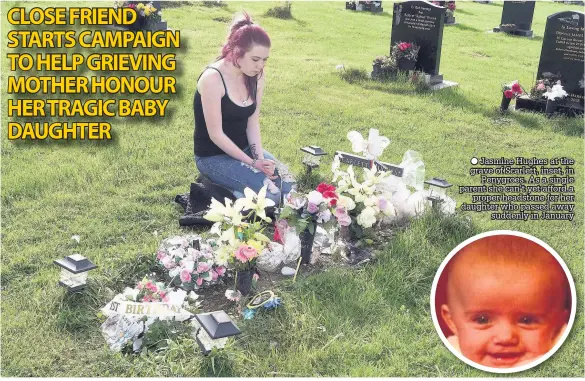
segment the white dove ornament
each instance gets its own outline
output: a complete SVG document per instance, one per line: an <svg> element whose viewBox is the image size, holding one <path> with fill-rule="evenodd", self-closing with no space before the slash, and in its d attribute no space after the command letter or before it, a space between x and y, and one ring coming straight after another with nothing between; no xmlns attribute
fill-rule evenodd
<svg viewBox="0 0 585 381"><path fill-rule="evenodd" d="M356 153L362 153L366 158L374 160L381 156L385 148L389 145L390 141L388 138L379 135L379 131L376 129L370 129L367 142L358 131L352 131L348 132L347 137L352 144L352 150Z"/></svg>

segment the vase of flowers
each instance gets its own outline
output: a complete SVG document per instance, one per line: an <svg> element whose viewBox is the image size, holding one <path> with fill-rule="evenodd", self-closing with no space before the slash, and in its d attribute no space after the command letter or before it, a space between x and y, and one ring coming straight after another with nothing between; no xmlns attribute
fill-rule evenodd
<svg viewBox="0 0 585 381"><path fill-rule="evenodd" d="M235 289L243 294L250 291L246 286L246 279L255 273L257 259L270 242L269 238L263 234L267 224L271 222L270 218L266 216L265 208L274 206L274 202L266 197L267 186L264 186L257 194L249 188L244 189L244 198L238 199L234 202L226 198L224 205L213 198L208 212L203 218L215 222L211 229L209 234L219 236L215 253L215 258L217 265L226 265L236 273ZM238 274L243 283L239 286L244 290L238 289Z"/></svg>
<svg viewBox="0 0 585 381"><path fill-rule="evenodd" d="M500 112L504 112L508 110L511 100L516 98L520 95L524 93L522 88L518 81L513 81L512 83L503 85L502 90L502 98L500 108Z"/></svg>
<svg viewBox="0 0 585 381"><path fill-rule="evenodd" d="M446 5L447 8L445 14L445 23L446 25L450 25L455 24L455 20L454 13L456 9L456 6L455 1L448 1Z"/></svg>
<svg viewBox="0 0 585 381"><path fill-rule="evenodd" d="M564 89L562 85L560 80L555 85L548 89L543 95L547 100L545 112L548 117L552 116L556 110L558 105L559 101L565 98L568 94Z"/></svg>
<svg viewBox="0 0 585 381"><path fill-rule="evenodd" d="M420 48L416 43L410 42L398 42L392 47L391 52L391 56L399 70L414 70L417 61L418 55Z"/></svg>
<svg viewBox="0 0 585 381"><path fill-rule="evenodd" d="M337 213L337 205L338 197L335 186L321 182L316 189L305 195L300 193L291 192L285 201L285 206L281 214L280 218L286 220L289 226L294 226L300 237L301 243L301 263L306 264L310 263L315 231L317 225L322 225L325 230L329 230L337 225L344 217L341 213Z"/></svg>
<svg viewBox="0 0 585 381"><path fill-rule="evenodd" d="M166 29L166 22L162 22L162 14L160 10L154 7L153 2L127 1L115 1L115 7L124 7L133 9L137 14L136 21L127 27L131 30L153 30Z"/></svg>
<svg viewBox="0 0 585 381"><path fill-rule="evenodd" d="M378 56L372 61L373 66L373 70L370 77L381 79L388 78L396 74L397 70L396 64L391 56Z"/></svg>

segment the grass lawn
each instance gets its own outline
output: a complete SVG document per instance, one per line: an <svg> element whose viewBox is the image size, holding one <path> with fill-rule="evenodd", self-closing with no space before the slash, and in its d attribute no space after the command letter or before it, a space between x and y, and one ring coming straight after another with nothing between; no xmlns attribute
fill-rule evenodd
<svg viewBox="0 0 585 381"><path fill-rule="evenodd" d="M276 2L231 2L220 8L197 3L163 10L170 28L181 30L183 49L178 53L180 93L171 99L172 114L162 121L117 119L112 122L116 140L102 145L85 142L16 144L7 140L7 104L2 101L2 255L1 264L2 350L1 367L3 376L69 377L272 376L489 376L459 361L440 341L431 319L429 301L432 280L441 261L457 244L476 233L497 229L519 230L542 239L559 252L573 274L578 294L577 317L571 333L559 351L543 364L515 376L545 377L560 376L583 377L583 234L583 119L551 118L529 113L498 114L501 84L517 80L529 89L536 74L547 14L579 7L537 2L533 24L533 40L485 32L499 25L502 3L487 5L458 1L455 26L444 27L441 68L444 79L458 82L460 87L434 92L417 92L407 84L383 84L365 79L345 80L335 68L337 64L369 73L372 59L389 52L393 4L384 1L382 14L346 11L342 2L294 2L292 8L293 19L285 20L263 16ZM444 177L454 184L452 195L459 204L471 201L470 196L455 194L458 185L480 185L468 173L471 157L570 157L576 160L576 215L574 221L490 221L488 213L466 213L447 218L426 215L402 230L378 252L378 262L357 271L334 270L278 285L278 294L284 298L285 308L249 321L237 321L244 334L223 351L204 358L190 338L172 342L165 352L126 357L109 351L101 334L97 311L116 294L142 277L154 260L154 253L161 239L186 232L176 222L182 211L173 201L174 195L186 192L197 174L193 159L193 121L192 100L198 74L217 55L233 13L245 9L269 32L273 46L266 71L267 83L261 116L264 146L298 173L302 171L299 146L317 144L329 152L350 149L346 131L376 129L393 141L381 159L397 164L408 149L422 153L427 177ZM100 266L91 275L89 291L81 295L69 296L57 285L58 271L51 261L78 251ZM43 2L2 3L2 36L10 29L5 16L10 6L50 6ZM9 75L6 43L3 39L2 84ZM78 246L70 237L76 233L82 238ZM327 164L319 171L330 179Z"/></svg>

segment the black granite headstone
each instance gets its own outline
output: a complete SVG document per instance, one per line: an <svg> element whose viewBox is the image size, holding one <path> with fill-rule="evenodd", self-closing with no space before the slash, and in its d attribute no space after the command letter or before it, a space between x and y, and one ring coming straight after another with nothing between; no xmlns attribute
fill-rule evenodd
<svg viewBox="0 0 585 381"><path fill-rule="evenodd" d="M503 32L520 36L531 37L533 34L531 27L535 6L535 1L505 1L502 12L501 22L499 27L494 28L493 32Z"/></svg>
<svg viewBox="0 0 585 381"><path fill-rule="evenodd" d="M564 88L568 95L567 100L583 107L585 78L584 73L584 48L585 40L584 36L585 14L581 12L573 11L565 11L548 16L544 34L540 60L538 68L537 79L543 78L543 73L551 73L559 77Z"/></svg>
<svg viewBox="0 0 585 381"><path fill-rule="evenodd" d="M416 69L431 75L431 84L441 83L442 79L439 70L445 14L445 8L430 3L425 1L409 1L401 3L395 3L393 10L393 20L391 36L391 45L390 50L397 42L414 42L420 46L416 67Z"/></svg>

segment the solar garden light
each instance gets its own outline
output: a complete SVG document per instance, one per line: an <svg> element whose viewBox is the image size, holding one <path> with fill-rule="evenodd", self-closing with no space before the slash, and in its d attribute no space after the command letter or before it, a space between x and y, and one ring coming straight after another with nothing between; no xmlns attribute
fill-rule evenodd
<svg viewBox="0 0 585 381"><path fill-rule="evenodd" d="M446 196L446 192L447 188L451 187L452 185L444 179L440 178L431 178L433 179L423 182L429 185L429 194L427 199L431 201L433 209L434 208L438 207L439 204L443 202L443 200Z"/></svg>
<svg viewBox="0 0 585 381"><path fill-rule="evenodd" d="M304 152L302 163L306 165L306 171L309 175L311 173L313 168L319 167L321 159L320 157L328 154L321 148L317 146L308 146L300 149Z"/></svg>
<svg viewBox="0 0 585 381"><path fill-rule="evenodd" d="M214 347L220 349L224 347L229 337L240 334L241 332L228 315L222 310L213 312L198 314L195 315L196 321L194 324L197 329L196 334L197 342L203 354L208 355Z"/></svg>
<svg viewBox="0 0 585 381"><path fill-rule="evenodd" d="M193 239L191 243L191 247L195 249L196 250L201 250L200 239L196 238L198 239Z"/></svg>
<svg viewBox="0 0 585 381"><path fill-rule="evenodd" d="M61 267L61 271L59 285L63 286L70 292L77 292L84 288L85 288L89 271L97 268L97 265L93 264L90 260L79 254L73 254L61 259L53 261L55 264Z"/></svg>

